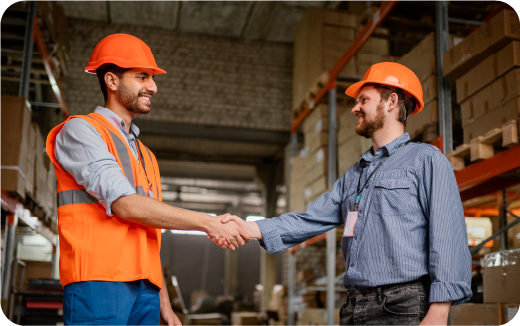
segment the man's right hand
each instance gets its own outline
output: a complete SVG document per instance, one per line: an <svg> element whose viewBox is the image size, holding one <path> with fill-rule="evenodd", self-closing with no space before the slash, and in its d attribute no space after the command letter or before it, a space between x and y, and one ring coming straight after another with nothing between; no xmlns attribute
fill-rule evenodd
<svg viewBox="0 0 520 326"><path fill-rule="evenodd" d="M210 224L207 229L208 238L216 239L225 239L227 242L221 245L222 248L227 248L231 250L234 250L240 246L244 246L245 242L249 243L251 239L250 234L241 226L237 222L229 223L223 223L223 220L229 221L230 220L236 221L237 219L241 220L239 217L228 214L224 214L210 219Z"/></svg>

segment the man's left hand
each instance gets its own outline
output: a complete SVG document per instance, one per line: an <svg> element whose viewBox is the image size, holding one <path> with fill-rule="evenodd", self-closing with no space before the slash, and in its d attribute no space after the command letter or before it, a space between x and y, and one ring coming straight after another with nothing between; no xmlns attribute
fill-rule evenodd
<svg viewBox="0 0 520 326"><path fill-rule="evenodd" d="M163 307L161 307L160 312L160 325L178 326L182 326L182 324L171 308L171 306L166 305Z"/></svg>

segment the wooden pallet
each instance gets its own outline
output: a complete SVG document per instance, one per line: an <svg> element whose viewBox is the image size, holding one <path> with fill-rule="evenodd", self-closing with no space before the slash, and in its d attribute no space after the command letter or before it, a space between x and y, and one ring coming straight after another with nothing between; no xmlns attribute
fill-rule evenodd
<svg viewBox="0 0 520 326"><path fill-rule="evenodd" d="M454 150L446 154L446 156L453 166L454 171L458 171L464 168L468 162L477 162L491 157L507 148L513 147L519 143L518 134L518 124L516 120L512 120L503 124L501 128L495 128L489 131L483 136L479 136L471 140L469 144L463 144L459 146Z"/></svg>

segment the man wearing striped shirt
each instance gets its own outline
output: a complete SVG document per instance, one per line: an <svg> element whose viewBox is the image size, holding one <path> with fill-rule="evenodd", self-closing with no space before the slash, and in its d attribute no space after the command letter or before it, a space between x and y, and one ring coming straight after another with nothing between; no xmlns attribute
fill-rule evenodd
<svg viewBox="0 0 520 326"><path fill-rule="evenodd" d="M306 240L343 224L345 229L341 244L346 266L343 283L348 292L347 299L340 311L340 324L397 324L446 325L450 306L462 303L471 298L471 257L469 252L463 210L457 185L451 165L442 153L434 146L410 142L410 137L405 128L408 115L418 113L424 108L421 83L412 71L397 63L384 62L372 66L365 74L362 80L347 89L346 94L357 99L357 105L351 110L358 120L356 131L359 135L371 139L373 146L362 155L361 159L336 181L332 190L321 195L305 212L284 214L278 217L254 222L245 222L236 217L223 219L237 222L270 253L277 254ZM214 237L213 242L225 247L227 242Z"/></svg>

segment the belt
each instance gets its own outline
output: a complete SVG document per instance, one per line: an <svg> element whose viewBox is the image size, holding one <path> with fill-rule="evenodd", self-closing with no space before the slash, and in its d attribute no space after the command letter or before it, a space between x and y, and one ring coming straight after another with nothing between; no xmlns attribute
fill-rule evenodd
<svg viewBox="0 0 520 326"><path fill-rule="evenodd" d="M381 293L381 291L394 287L412 286L414 285L427 287L429 293L429 288L431 284L431 280L429 275L425 275L414 281L407 282L391 284L374 287L369 287L358 291L352 290L347 290L347 296L350 298L354 297L355 299L356 294L360 294L365 295L369 293L374 292Z"/></svg>

